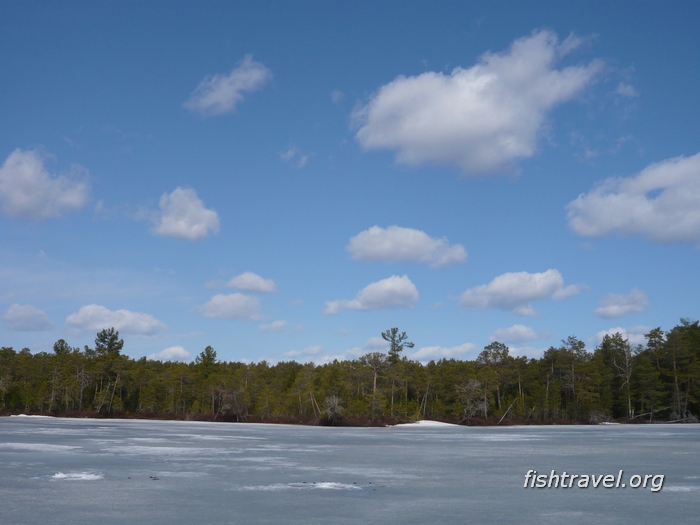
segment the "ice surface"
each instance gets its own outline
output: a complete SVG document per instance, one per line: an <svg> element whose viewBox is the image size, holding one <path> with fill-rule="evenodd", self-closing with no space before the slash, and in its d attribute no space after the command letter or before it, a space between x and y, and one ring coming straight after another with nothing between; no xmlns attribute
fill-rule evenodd
<svg viewBox="0 0 700 525"><path fill-rule="evenodd" d="M700 486L700 425L635 425L519 427L464 427L429 423L383 428L336 428L249 424L41 418L0 418L0 524L155 524L339 524L436 525L473 523L530 525L537 524L696 524ZM552 470L577 474L614 475L665 475L664 489L532 489L523 487L526 472L531 469L548 474Z"/></svg>

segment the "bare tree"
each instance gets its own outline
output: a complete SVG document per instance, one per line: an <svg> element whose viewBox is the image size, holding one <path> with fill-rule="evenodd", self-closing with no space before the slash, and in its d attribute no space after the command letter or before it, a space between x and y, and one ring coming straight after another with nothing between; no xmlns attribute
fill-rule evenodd
<svg viewBox="0 0 700 525"><path fill-rule="evenodd" d="M473 417L479 413L486 416L488 408L487 391L482 385L480 381L472 377L466 382L456 386L457 393L463 406L462 418L460 422L468 421Z"/></svg>
<svg viewBox="0 0 700 525"><path fill-rule="evenodd" d="M341 399L337 395L333 395L326 397L323 404L324 408L324 412L326 413L328 422L332 425L336 425L339 421L343 411L344 410L340 403L341 403Z"/></svg>
<svg viewBox="0 0 700 525"><path fill-rule="evenodd" d="M385 354L378 352L369 353L359 358L359 362L363 365L367 367L372 371L373 375L372 406L373 410L377 410L376 399L376 394L377 380L380 373L386 369L387 365L387 357Z"/></svg>

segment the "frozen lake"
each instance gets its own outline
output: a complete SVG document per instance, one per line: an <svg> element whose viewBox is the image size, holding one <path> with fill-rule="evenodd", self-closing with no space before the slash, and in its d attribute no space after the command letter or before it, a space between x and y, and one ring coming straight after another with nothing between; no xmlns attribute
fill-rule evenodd
<svg viewBox="0 0 700 525"><path fill-rule="evenodd" d="M417 425L382 428L334 428L249 424L0 417L0 524L285 524L531 524L697 524L700 507L700 425L493 427L489 428ZM615 475L623 469L622 483L628 483L633 475L664 475L663 488L604 488L601 482L597 488L523 488L526 472L531 469L540 474Z"/></svg>

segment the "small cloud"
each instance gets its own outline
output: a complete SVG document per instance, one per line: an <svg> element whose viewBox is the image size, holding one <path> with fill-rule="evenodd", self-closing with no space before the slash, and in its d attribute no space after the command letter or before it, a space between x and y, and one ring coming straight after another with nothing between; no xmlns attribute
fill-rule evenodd
<svg viewBox="0 0 700 525"><path fill-rule="evenodd" d="M520 324L515 324L507 328L498 328L489 338L490 341L498 341L504 343L521 343L544 339L545 339L551 336L548 334L538 334L530 327Z"/></svg>
<svg viewBox="0 0 700 525"><path fill-rule="evenodd" d="M467 355L472 353L476 350L476 346L471 343L464 343L464 344L452 347L433 346L423 347L414 352L409 355L410 359L422 362L427 362L432 360L447 359L464 359Z"/></svg>
<svg viewBox="0 0 700 525"><path fill-rule="evenodd" d="M535 311L529 303L533 301L548 299L563 299L579 293L582 287L575 285L564 286L563 277L557 269L550 269L545 272L539 273L518 272L514 273L506 273L496 277L488 284L478 286L467 290L462 294L460 302L463 307L473 310L496 308L511 311L517 315L535 316Z"/></svg>
<svg viewBox="0 0 700 525"><path fill-rule="evenodd" d="M242 291L260 293L271 293L276 291L276 283L271 279L264 279L258 275L252 272L245 272L231 279L227 284L228 287L236 288Z"/></svg>
<svg viewBox="0 0 700 525"><path fill-rule="evenodd" d="M263 332L270 333L280 332L284 331L287 325L287 322L283 320L276 320L269 324L260 324L258 327L259 330Z"/></svg>
<svg viewBox="0 0 700 525"><path fill-rule="evenodd" d="M262 317L259 312L259 302L257 298L248 296L238 293L228 295L218 294L205 304L197 308L205 317L223 319L235 319L258 320Z"/></svg>
<svg viewBox="0 0 700 525"><path fill-rule="evenodd" d="M298 308L299 308L303 307L304 303L305 302L301 299L297 299L290 301L290 303L293 307Z"/></svg>
<svg viewBox="0 0 700 525"><path fill-rule="evenodd" d="M319 345L310 346L299 351L291 351L284 354L285 357L299 360L303 362L313 362L318 364L329 363L335 360L339 361L356 359L361 356L373 352L379 352L386 353L389 348L389 344L380 337L372 337L359 347L352 347L342 351L332 354L327 353L323 347Z"/></svg>
<svg viewBox="0 0 700 525"><path fill-rule="evenodd" d="M600 303L598 307L595 311L596 315L602 318L615 318L622 317L631 313L644 311L649 304L649 301L646 293L635 288L628 295L614 294L608 294Z"/></svg>
<svg viewBox="0 0 700 525"><path fill-rule="evenodd" d="M103 306L92 304L80 308L78 312L69 315L66 319L67 324L81 331L100 331L104 329L114 328L122 333L151 335L167 327L150 314L135 312L123 309L112 311Z"/></svg>
<svg viewBox="0 0 700 525"><path fill-rule="evenodd" d="M411 308L419 298L418 290L406 275L399 277L395 275L368 285L358 293L355 299L351 300L326 301L325 314L337 314L342 309L362 310L366 311L396 308Z"/></svg>
<svg viewBox="0 0 700 525"><path fill-rule="evenodd" d="M617 87L615 91L616 94L624 97L631 98L635 98L639 96L638 91L632 86L623 82L620 82Z"/></svg>
<svg viewBox="0 0 700 525"><path fill-rule="evenodd" d="M546 347L536 347L525 345L521 346L509 346L510 355L514 357L518 356L530 358L534 358L538 359L542 357L548 348Z"/></svg>
<svg viewBox="0 0 700 525"><path fill-rule="evenodd" d="M156 214L155 224L152 230L154 234L193 241L200 240L212 233L219 233L219 218L217 212L206 208L194 189L178 187L171 194L163 194L160 199L160 212Z"/></svg>
<svg viewBox="0 0 700 525"><path fill-rule="evenodd" d="M296 147L294 146L289 146L281 155L280 153L280 158L285 162L287 162L294 158L297 155L298 151Z"/></svg>
<svg viewBox="0 0 700 525"><path fill-rule="evenodd" d="M300 169L306 166L312 154L307 154L303 153L295 146L290 146L280 154L280 158L286 163L291 163L294 161L295 166Z"/></svg>
<svg viewBox="0 0 700 525"><path fill-rule="evenodd" d="M246 55L240 66L234 69L227 75L217 75L209 76L202 80L192 93L189 100L184 103L184 107L189 110L206 116L227 114L233 112L238 104L243 98L243 93L251 93L260 89L272 76L271 72L262 64L253 60L251 55Z"/></svg>
<svg viewBox="0 0 700 525"><path fill-rule="evenodd" d="M334 104L338 103L343 99L344 95L342 91L335 89L331 94L331 99Z"/></svg>
<svg viewBox="0 0 700 525"><path fill-rule="evenodd" d="M12 304L3 315L4 320L8 329L15 331L44 331L53 328L53 323L45 312L31 305L26 305Z"/></svg>
<svg viewBox="0 0 700 525"><path fill-rule="evenodd" d="M319 345L313 345L298 351L290 351L285 353L284 356L288 358L296 358L301 357L308 358L312 358L321 354L324 350L323 346Z"/></svg>
<svg viewBox="0 0 700 525"><path fill-rule="evenodd" d="M390 226L385 229L378 226L373 226L350 239L346 249L355 260L372 261L385 261L390 262L407 261L428 264L432 267L444 267L464 263L467 258L467 252L461 244L450 245L447 238L433 238L420 230L395 226Z"/></svg>
<svg viewBox="0 0 700 525"><path fill-rule="evenodd" d="M44 166L45 155L36 150L27 150L15 149L0 167L0 205L4 213L11 218L27 219L35 221L56 217L82 209L88 200L89 186L87 179L87 171L79 165L72 165L70 175L51 175Z"/></svg>
<svg viewBox="0 0 700 525"><path fill-rule="evenodd" d="M186 362L191 360L191 355L186 349L181 346L173 346L165 349L160 352L148 355L147 359L151 360L166 361L181 361Z"/></svg>
<svg viewBox="0 0 700 525"><path fill-rule="evenodd" d="M78 147L79 149L80 145L76 142L65 135L63 137L65 142L70 146L74 148Z"/></svg>
<svg viewBox="0 0 700 525"><path fill-rule="evenodd" d="M612 336L617 333L620 333L623 339L627 339L631 346L635 346L639 344L646 345L646 337L643 335L650 332L652 328L648 326L640 325L628 328L618 327L620 326L601 331L596 334L596 343L600 345L605 335Z"/></svg>

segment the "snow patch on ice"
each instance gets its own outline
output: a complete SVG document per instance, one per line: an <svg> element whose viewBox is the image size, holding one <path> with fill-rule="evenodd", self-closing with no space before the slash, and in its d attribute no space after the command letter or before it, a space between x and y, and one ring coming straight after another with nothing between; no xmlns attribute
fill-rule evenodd
<svg viewBox="0 0 700 525"><path fill-rule="evenodd" d="M57 480L72 481L92 481L105 479L102 473L87 472L70 472L68 473L58 472L52 476L51 475L51 479Z"/></svg>
<svg viewBox="0 0 700 525"><path fill-rule="evenodd" d="M459 425L437 421L429 420L420 420L412 423L399 424L393 426L397 427L455 427Z"/></svg>
<svg viewBox="0 0 700 525"><path fill-rule="evenodd" d="M291 483L279 483L267 485L253 485L237 487L235 490L246 491L276 491L299 490L363 490L360 486L352 484L347 484L336 482L295 482Z"/></svg>

